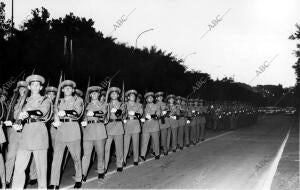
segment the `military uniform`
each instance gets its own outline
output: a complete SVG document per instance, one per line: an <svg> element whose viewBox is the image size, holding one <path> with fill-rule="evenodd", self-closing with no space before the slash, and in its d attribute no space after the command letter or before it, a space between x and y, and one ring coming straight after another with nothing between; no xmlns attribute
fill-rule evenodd
<svg viewBox="0 0 300 190"><path fill-rule="evenodd" d="M183 97L178 96L177 99L178 99L177 102L177 109L179 110L178 119L178 135L177 137L178 141L178 145L180 149L183 149L184 141L184 133L186 122L186 109L185 105L182 105L181 103L183 99L181 98Z"/></svg>
<svg viewBox="0 0 300 190"><path fill-rule="evenodd" d="M197 109L196 111L197 107L194 104L195 100L191 100L192 102L190 107L191 111L190 109L192 117L191 122L190 138L190 139L193 144L195 145L197 142Z"/></svg>
<svg viewBox="0 0 300 190"><path fill-rule="evenodd" d="M105 167L107 171L108 167L108 166L110 158L110 151L112 142L114 141L115 145L116 153L117 160L116 161L117 171L122 171L124 157L123 159L124 148L123 145L124 126L123 128L122 118L125 111L125 105L120 102L117 100L112 100L109 104L109 121L106 127L108 137L106 142L105 149ZM112 92L116 92L116 93L120 94L121 90L119 88L115 87L110 87L109 92L110 96Z"/></svg>
<svg viewBox="0 0 300 190"><path fill-rule="evenodd" d="M191 129L191 123L193 115L192 110L192 103L191 101L187 101L188 103L186 110L187 121L185 127L185 133L184 131L185 137L185 146L189 147L190 143Z"/></svg>
<svg viewBox="0 0 300 190"><path fill-rule="evenodd" d="M83 175L86 176L90 165L90 162L93 149L95 146L95 151L97 154L97 172L103 177L105 170L105 159L104 155L106 138L107 138L106 129L104 124L107 111L108 104L102 101L97 100L93 100L87 105L84 117L82 126L84 126L83 133L83 152L84 152L82 160L82 165ZM100 94L101 87L96 86L92 86L88 88L88 93L97 92Z"/></svg>
<svg viewBox="0 0 300 190"><path fill-rule="evenodd" d="M203 105L200 105L199 108L199 116L200 132L200 137L199 137L202 142L205 138L205 132L206 120L205 116L207 113L207 107ZM201 100L199 101L203 103L203 100Z"/></svg>
<svg viewBox="0 0 300 190"><path fill-rule="evenodd" d="M28 97L26 103L21 110L15 110L15 115L18 115L18 118L24 119L26 111L29 115L29 111L36 111L42 116L36 117L33 116L25 119L26 122L23 128L20 136L19 147L17 152L15 166L15 170L13 178L12 189L23 189L25 182L25 171L29 162L32 152L33 154L36 165L38 177L38 188L47 188L47 150L49 145L48 142L48 134L47 129L45 123L45 118L49 116L51 111L51 102L49 99L38 94L39 95ZM32 82L39 81L42 85L44 82L44 78L38 75L32 75L27 77L26 81L29 85Z"/></svg>
<svg viewBox="0 0 300 190"><path fill-rule="evenodd" d="M141 117L143 113L143 109L142 104L135 102L131 101L127 101L129 102L126 102L126 114L125 112L126 118L124 128L125 129L124 140L124 163L126 163L126 160L129 149L130 142L132 139L133 152L134 158L133 158L135 166L136 164L137 166L139 155L139 137L141 130L141 128L139 120ZM128 90L125 95L128 97L131 94L135 94L135 96L137 95L137 91L133 90Z"/></svg>
<svg viewBox="0 0 300 190"><path fill-rule="evenodd" d="M161 114L160 111L160 107L152 102L148 102L144 110L144 117L143 119L144 123L142 129L142 139L141 156L144 161L150 137L153 143L153 150L155 154L156 159L158 159L160 154L159 133L160 129L159 128L158 116ZM150 96L154 97L154 93L153 92L149 92L144 95L145 99L147 99L149 95Z"/></svg>
<svg viewBox="0 0 300 190"><path fill-rule="evenodd" d="M75 96L68 96L70 97L65 97L61 99L58 105L58 112L56 117L55 115L55 122L52 124L57 127L57 130L55 138L54 154L53 159L50 184L55 186L59 185L61 166L66 146L67 147L73 159L76 173L75 178L76 184L81 183L82 176L81 159L81 134L80 127L78 121L79 117L83 111L84 107L82 98ZM76 87L76 83L70 80L66 80L61 83L62 88L69 86L74 89Z"/></svg>
<svg viewBox="0 0 300 190"><path fill-rule="evenodd" d="M167 106L165 102L161 101L157 101L157 103L155 103L159 106L160 112L159 121L161 146L162 146L164 154L166 155L168 154L170 142L171 136L170 122L168 120L167 116L169 111ZM159 96L163 96L163 92L157 92L155 95L157 99Z"/></svg>
<svg viewBox="0 0 300 190"><path fill-rule="evenodd" d="M171 104L169 102L168 106L168 110L169 108L170 112L168 120L170 122L171 130L172 144L172 148L173 152L175 152L177 148L177 143L178 129L179 125L178 120L179 110L175 103ZM171 99L172 97L175 101L175 96L173 95L168 95L167 100Z"/></svg>
<svg viewBox="0 0 300 190"><path fill-rule="evenodd" d="M49 127L48 125L50 133L51 141L52 148L54 148L55 144L55 138L57 130L52 124L52 123L54 120L53 114L52 116L48 123ZM48 97L48 93L53 93L57 94L58 89L56 87L48 86L47 88L46 86L45 93ZM54 100L53 98L52 103L54 103L55 98Z"/></svg>

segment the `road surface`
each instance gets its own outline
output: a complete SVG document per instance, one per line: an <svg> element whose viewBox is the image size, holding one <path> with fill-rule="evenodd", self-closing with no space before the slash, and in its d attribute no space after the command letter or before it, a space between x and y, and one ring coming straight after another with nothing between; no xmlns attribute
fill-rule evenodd
<svg viewBox="0 0 300 190"><path fill-rule="evenodd" d="M91 168L87 182L83 184L83 188L98 189L113 189L117 188L136 189L184 189L223 190L254 190L258 189L291 190L299 189L299 128L295 118L289 116L279 115L272 115L260 119L256 125L251 126L231 131L207 132L207 140L196 145L175 153L169 154L169 156L162 156L160 160L155 160L151 158L137 166L130 165L121 173L117 173L113 166L103 180L96 179L95 164ZM69 188L73 186L74 182L71 177L74 172L71 160L69 160L68 167L63 174L61 188ZM110 165L116 165L112 162Z"/></svg>

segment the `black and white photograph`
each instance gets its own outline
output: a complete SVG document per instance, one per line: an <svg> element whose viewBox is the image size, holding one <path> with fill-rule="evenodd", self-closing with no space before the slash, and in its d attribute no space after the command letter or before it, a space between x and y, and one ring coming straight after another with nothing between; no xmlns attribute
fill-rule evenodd
<svg viewBox="0 0 300 190"><path fill-rule="evenodd" d="M0 189L188 189L211 190L300 190L300 150L299 145L300 111L300 0L101 0L0 0Z"/></svg>

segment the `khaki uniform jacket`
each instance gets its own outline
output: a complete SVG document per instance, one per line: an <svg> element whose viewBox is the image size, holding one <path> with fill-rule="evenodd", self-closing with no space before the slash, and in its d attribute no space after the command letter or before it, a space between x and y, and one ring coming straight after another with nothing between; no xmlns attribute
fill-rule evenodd
<svg viewBox="0 0 300 190"><path fill-rule="evenodd" d="M71 142L76 141L81 139L81 133L79 124L76 120L75 122L62 122L60 126L58 127L57 132L55 139L55 141L64 142ZM58 111L67 110L75 110L79 116L80 115L81 115L84 110L84 104L82 98L74 96L67 100L65 99L60 99L60 101L58 107ZM66 116L62 119L71 119L73 118L69 117ZM79 118L74 118L77 119Z"/></svg>
<svg viewBox="0 0 300 190"><path fill-rule="evenodd" d="M44 122L38 121L39 122L26 123L23 127L20 137L19 145L19 149L24 150L37 150L48 149L49 143L48 136L48 132L46 126ZM45 119L51 114L51 110L52 102L48 98L43 96L35 97L36 98L30 97L28 97L24 106L23 107L22 111L38 110L42 112L43 116L38 119Z"/></svg>
<svg viewBox="0 0 300 190"><path fill-rule="evenodd" d="M175 128L179 126L178 123L178 119L177 121L179 114L179 110L177 106L178 105L172 104L173 105L169 104L168 107L168 108L170 111L170 116L169 120L171 128ZM171 116L176 116L176 119L171 118Z"/></svg>
<svg viewBox="0 0 300 190"><path fill-rule="evenodd" d="M99 140L107 138L107 135L105 126L103 122L99 123L93 123L87 124L87 125L83 130L83 140ZM100 119L97 117L90 117L86 116L86 113L89 111L94 111L92 112L98 111L102 111L104 116L100 120L104 120L105 116L106 117L108 109L108 104L104 102L97 101L95 102L91 102L87 105L86 110L84 117L84 120L87 121L95 120L99 120Z"/></svg>
<svg viewBox="0 0 300 190"><path fill-rule="evenodd" d="M159 123L157 119L153 119L151 118L150 120L146 120L143 126L143 133L146 132L158 132L160 130L159 127ZM153 103L148 103L145 108L144 111L144 117L149 114L150 115L154 115L160 116L160 113L161 115L160 109L158 105Z"/></svg>
<svg viewBox="0 0 300 190"><path fill-rule="evenodd" d="M139 113L141 117L143 113L143 109L142 104L134 102L129 102L131 101L127 102L126 103L126 117L127 121L124 126L125 130L125 134L129 134L140 133L141 131L140 123L138 119L135 116L129 115L129 112L133 111L135 113Z"/></svg>
<svg viewBox="0 0 300 190"><path fill-rule="evenodd" d="M106 125L107 135L123 135L124 133L124 129L122 121L111 121ZM120 109L122 112L122 118L125 112L125 105L118 101L117 101L114 103L112 103L112 101L109 104L109 112L110 118L108 119L113 120L118 119L114 113L112 111L113 108L118 109Z"/></svg>
<svg viewBox="0 0 300 190"><path fill-rule="evenodd" d="M157 102L157 104L159 107L161 113L160 117L164 116L162 115L164 114L161 112L165 111L169 111L166 103L164 102ZM170 127L170 123L166 121L168 120L166 119L165 118L165 122L166 123L162 124L162 121L160 118L159 122L160 128L161 129L169 128Z"/></svg>

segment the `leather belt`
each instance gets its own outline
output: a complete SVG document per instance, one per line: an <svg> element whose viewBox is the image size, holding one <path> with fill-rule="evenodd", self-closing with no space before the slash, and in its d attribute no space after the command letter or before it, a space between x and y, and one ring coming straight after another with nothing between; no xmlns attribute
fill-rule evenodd
<svg viewBox="0 0 300 190"><path fill-rule="evenodd" d="M93 123L104 123L104 121L100 120L90 120L86 123L90 124Z"/></svg>
<svg viewBox="0 0 300 190"><path fill-rule="evenodd" d="M77 120L69 119L60 119L60 122L77 122Z"/></svg>
<svg viewBox="0 0 300 190"><path fill-rule="evenodd" d="M118 122L122 121L122 119L109 119L109 122Z"/></svg>
<svg viewBox="0 0 300 190"><path fill-rule="evenodd" d="M29 123L40 122L44 122L44 120L36 119L27 119L26 118L25 123Z"/></svg>

